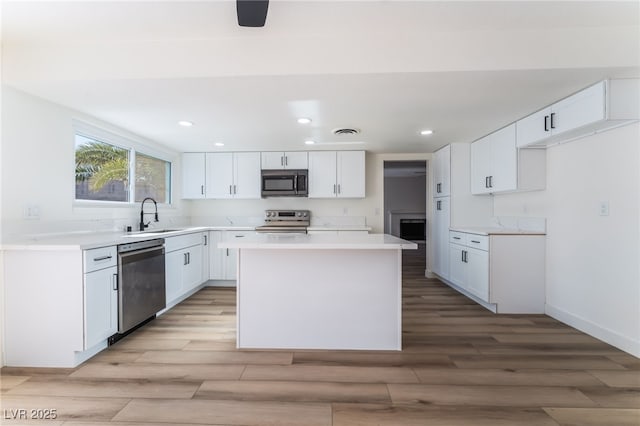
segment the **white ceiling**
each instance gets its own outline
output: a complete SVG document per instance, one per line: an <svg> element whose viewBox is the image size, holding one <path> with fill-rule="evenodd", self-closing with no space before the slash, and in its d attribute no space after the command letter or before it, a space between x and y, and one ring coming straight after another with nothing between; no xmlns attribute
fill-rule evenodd
<svg viewBox="0 0 640 426"><path fill-rule="evenodd" d="M640 77L640 2L570 2L352 1L271 1L265 28L238 28L233 1L212 0L198 2L58 1L3 1L2 6L2 83L97 117L179 151L310 149L303 141L311 138L319 143L312 149L364 149L377 152L430 152L450 142L468 142L605 77ZM330 130L345 126L363 130L356 136L334 136ZM311 125L296 124L296 117L312 117ZM177 126L179 119L196 123L191 129ZM418 134L424 127L435 130L428 138ZM225 142L224 148L214 147L214 142Z"/></svg>

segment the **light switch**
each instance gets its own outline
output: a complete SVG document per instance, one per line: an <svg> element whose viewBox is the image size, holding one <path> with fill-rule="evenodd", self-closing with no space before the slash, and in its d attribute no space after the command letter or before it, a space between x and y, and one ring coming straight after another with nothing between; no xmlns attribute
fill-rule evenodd
<svg viewBox="0 0 640 426"><path fill-rule="evenodd" d="M607 201L601 201L599 205L599 212L600 216L608 216L609 214L609 202Z"/></svg>

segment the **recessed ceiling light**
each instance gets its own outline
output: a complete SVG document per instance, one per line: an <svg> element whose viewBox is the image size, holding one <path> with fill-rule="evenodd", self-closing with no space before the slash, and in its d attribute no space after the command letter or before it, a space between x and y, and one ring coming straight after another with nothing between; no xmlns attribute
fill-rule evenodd
<svg viewBox="0 0 640 426"><path fill-rule="evenodd" d="M225 145L223 142L215 142L214 145L218 147L221 147Z"/></svg>
<svg viewBox="0 0 640 426"><path fill-rule="evenodd" d="M315 144L315 141L311 140L306 140L304 143L308 145L312 145Z"/></svg>
<svg viewBox="0 0 640 426"><path fill-rule="evenodd" d="M312 122L313 121L309 118L303 117L299 118L298 117L297 122L300 124L308 124Z"/></svg>
<svg viewBox="0 0 640 426"><path fill-rule="evenodd" d="M433 130L427 129L420 131L421 136L422 135L429 135L433 134Z"/></svg>
<svg viewBox="0 0 640 426"><path fill-rule="evenodd" d="M179 120L178 124L185 127L189 127L193 126L193 122L184 120L180 121Z"/></svg>

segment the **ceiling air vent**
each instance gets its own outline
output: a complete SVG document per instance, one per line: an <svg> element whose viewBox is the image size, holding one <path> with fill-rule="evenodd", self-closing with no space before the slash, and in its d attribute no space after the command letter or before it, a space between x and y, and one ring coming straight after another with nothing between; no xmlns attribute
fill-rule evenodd
<svg viewBox="0 0 640 426"><path fill-rule="evenodd" d="M337 128L333 130L332 129L332 133L336 135L351 135L358 134L360 133L360 129L352 128Z"/></svg>

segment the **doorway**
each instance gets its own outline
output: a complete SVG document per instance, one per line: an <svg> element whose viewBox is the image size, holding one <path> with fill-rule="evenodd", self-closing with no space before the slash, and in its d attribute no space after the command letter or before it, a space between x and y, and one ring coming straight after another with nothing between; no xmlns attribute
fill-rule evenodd
<svg viewBox="0 0 640 426"><path fill-rule="evenodd" d="M426 160L410 160L406 161L384 161L384 233L392 235L419 243L424 244L426 240L426 233L427 225L426 221L427 165Z"/></svg>

